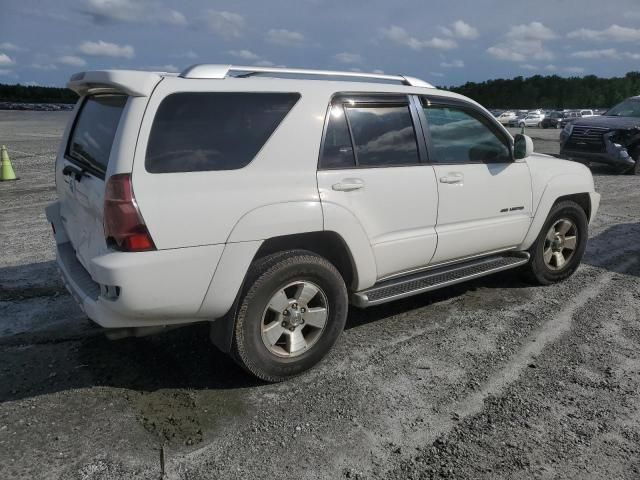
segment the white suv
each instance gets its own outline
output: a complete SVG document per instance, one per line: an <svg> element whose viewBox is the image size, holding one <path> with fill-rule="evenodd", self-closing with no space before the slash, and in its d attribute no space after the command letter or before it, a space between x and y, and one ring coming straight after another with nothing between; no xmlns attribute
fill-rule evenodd
<svg viewBox="0 0 640 480"><path fill-rule="evenodd" d="M409 77L354 73L210 65L197 65L179 75L132 71L93 71L75 74L68 85L81 96L59 150L56 166L58 201L46 208L57 242L58 264L67 287L89 317L116 336L141 335L192 322L210 321L212 343L230 353L249 372L267 381L282 380L310 368L326 355L344 328L349 303L364 308L519 266L532 280L546 285L567 278L577 269L586 246L589 223L600 204L589 169L579 164L533 153L531 138L521 135L514 139L490 113L473 101Z"/></svg>

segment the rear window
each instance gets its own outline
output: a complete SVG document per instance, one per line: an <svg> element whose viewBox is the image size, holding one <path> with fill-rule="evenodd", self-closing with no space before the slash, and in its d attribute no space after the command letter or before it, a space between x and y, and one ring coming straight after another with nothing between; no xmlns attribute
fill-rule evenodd
<svg viewBox="0 0 640 480"><path fill-rule="evenodd" d="M69 142L67 154L70 159L91 169L102 173L106 171L113 142L122 113L128 97L124 95L101 95L89 97L84 101L77 119Z"/></svg>
<svg viewBox="0 0 640 480"><path fill-rule="evenodd" d="M209 93L191 92L172 94L163 100L156 113L148 144L145 164L148 172L157 173L228 170L243 168L250 163L300 97L299 93Z"/></svg>

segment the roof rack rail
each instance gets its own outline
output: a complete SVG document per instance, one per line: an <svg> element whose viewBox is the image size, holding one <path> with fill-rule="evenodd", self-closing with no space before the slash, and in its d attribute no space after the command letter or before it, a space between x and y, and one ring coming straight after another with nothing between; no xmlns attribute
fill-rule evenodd
<svg viewBox="0 0 640 480"><path fill-rule="evenodd" d="M435 88L432 84L414 77L399 75L392 75L346 71L315 70L309 69L286 68L247 66L239 66L227 64L196 64L185 69L179 76L183 78L198 79L223 79L229 76L230 72L244 72L244 76L248 76L265 73L305 75L314 76L352 77L357 78L396 81L409 86L431 88Z"/></svg>

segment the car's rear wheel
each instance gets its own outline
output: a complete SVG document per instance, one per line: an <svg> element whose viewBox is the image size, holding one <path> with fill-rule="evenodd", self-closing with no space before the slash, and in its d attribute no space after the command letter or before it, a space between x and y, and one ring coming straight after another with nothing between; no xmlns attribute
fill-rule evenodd
<svg viewBox="0 0 640 480"><path fill-rule="evenodd" d="M525 123L524 122L520 122L522 123L518 123L520 124L518 125L520 128L525 127Z"/></svg>
<svg viewBox="0 0 640 480"><path fill-rule="evenodd" d="M541 128L542 124L540 121L537 125L537 128Z"/></svg>
<svg viewBox="0 0 640 480"><path fill-rule="evenodd" d="M343 330L348 310L348 299L345 283L337 269L327 260L311 252L299 250L273 254L257 261L251 268L237 309L232 347L232 357L246 370L260 379L272 382L281 381L299 374L312 367L325 357Z"/></svg>
<svg viewBox="0 0 640 480"><path fill-rule="evenodd" d="M530 261L523 270L528 280L538 284L547 285L561 281L572 275L577 269L584 254L588 238L588 222L586 214L580 205L572 201L561 201L552 208L545 223L536 240L529 250L531 257Z"/></svg>

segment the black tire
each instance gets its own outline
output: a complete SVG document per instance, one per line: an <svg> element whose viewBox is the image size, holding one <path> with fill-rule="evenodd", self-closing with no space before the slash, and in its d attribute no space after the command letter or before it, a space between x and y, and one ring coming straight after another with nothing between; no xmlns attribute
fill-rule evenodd
<svg viewBox="0 0 640 480"><path fill-rule="evenodd" d="M236 312L231 354L235 361L248 372L262 380L270 382L279 382L298 375L314 366L324 358L337 340L344 328L348 310L348 295L344 280L334 265L322 257L306 250L291 250L270 255L255 262L250 269ZM304 281L311 282L319 288L326 298L328 315L326 323L313 344L304 352L293 357L278 356L267 348L262 338L263 315L274 294L279 290L295 281Z"/></svg>
<svg viewBox="0 0 640 480"><path fill-rule="evenodd" d="M585 212L579 204L568 200L556 203L552 208L536 240L529 250L531 257L530 262L522 269L525 279L532 283L542 285L548 285L562 281L571 276L578 268L586 248L588 237L588 220ZM547 234L553 225L560 219L568 219L576 226L576 247L573 254L562 268L555 270L549 267L544 260L544 250Z"/></svg>

